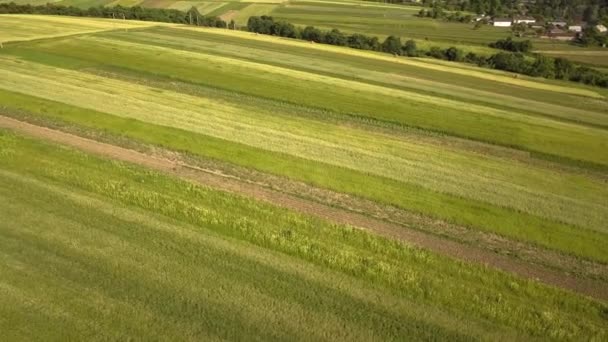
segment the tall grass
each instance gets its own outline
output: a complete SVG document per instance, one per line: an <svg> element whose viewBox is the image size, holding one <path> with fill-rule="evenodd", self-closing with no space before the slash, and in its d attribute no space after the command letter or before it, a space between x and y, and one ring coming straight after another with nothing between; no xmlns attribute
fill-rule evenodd
<svg viewBox="0 0 608 342"><path fill-rule="evenodd" d="M41 316L47 314L62 326L79 323L69 318L80 311L91 317L93 307L83 304L95 298L99 323L97 331L124 336L145 336L147 330L138 330L134 324L141 322L163 336L174 334L225 336L238 328L264 339L277 338L304 339L313 336L319 323L329 338L349 339L366 336L384 339L398 339L407 336L436 339L551 337L557 339L605 339L606 306L571 294L480 267L463 264L343 226L334 225L251 200L206 189L133 166L99 159L86 154L1 132L1 137L0 212L13 219L0 223L3 274L0 298L13 305L0 307L22 325L28 309L19 294L26 292L38 300L38 309L30 315L36 329L16 330L33 338L49 326ZM96 327L84 325L80 329L49 329L58 334L94 333ZM169 224L153 215L154 219L145 218L150 211L176 221ZM62 312L70 319L56 320L56 312ZM285 318L304 317L286 326ZM256 248L231 240L246 241ZM206 319L194 327L200 316ZM236 307L244 314L235 316ZM27 269L28 279L20 270Z"/></svg>

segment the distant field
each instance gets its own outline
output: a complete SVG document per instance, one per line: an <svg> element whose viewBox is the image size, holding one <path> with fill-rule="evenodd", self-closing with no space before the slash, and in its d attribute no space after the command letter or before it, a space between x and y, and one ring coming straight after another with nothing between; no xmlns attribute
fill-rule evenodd
<svg viewBox="0 0 608 342"><path fill-rule="evenodd" d="M0 15L0 42L21 41L64 36L76 34L89 33L111 30L147 27L167 24L154 23L138 21L114 21L106 19L94 18L81 18L77 20L68 17L52 16L10 15Z"/></svg>
<svg viewBox="0 0 608 342"><path fill-rule="evenodd" d="M227 0L205 1L169 0L62 0L54 2L61 5L82 7L101 6L139 6L159 8L169 8L185 11L195 6L203 15L221 16L228 21L234 19L238 26L245 26L250 16L271 15L276 18L286 20L300 26L313 25L323 29L337 28L347 33L362 33L377 36L382 39L389 35L396 35L404 39L416 39L420 49L428 49L433 46L444 48L455 46L465 51L483 55L490 55L498 51L488 47L489 43L511 35L509 28L498 28L486 25L474 30L473 23L453 23L427 18L419 18L415 16L420 10L419 6L394 5L375 2L354 0L350 1L310 0L299 1L271 0ZM537 39L533 39L536 50L546 53L551 56L568 58L573 61L605 68L608 64L608 56L606 52L597 53L592 49L575 48L566 43ZM47 3L34 0L18 0L18 3L39 5ZM10 0L0 0L1 4Z"/></svg>
<svg viewBox="0 0 608 342"><path fill-rule="evenodd" d="M482 54L490 54L493 50L487 47L487 43L506 37L510 30L485 26L475 30L472 24L452 23L425 18L419 18L415 16L421 7L413 6L385 5L377 3L371 3L368 7L365 3L349 2L325 2L293 1L282 5L272 12L273 17L286 20L302 26L311 25L326 28L337 28L343 31L351 33L355 32L378 36L382 39L389 35L396 35L406 39L416 39L422 47L427 48L433 45L442 47L457 46L468 51L472 51Z"/></svg>

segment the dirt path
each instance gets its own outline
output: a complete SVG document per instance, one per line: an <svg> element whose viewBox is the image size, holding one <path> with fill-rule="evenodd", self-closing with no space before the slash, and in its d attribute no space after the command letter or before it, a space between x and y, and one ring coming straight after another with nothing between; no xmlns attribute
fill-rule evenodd
<svg viewBox="0 0 608 342"><path fill-rule="evenodd" d="M137 164L194 181L213 188L256 198L286 208L342 224L346 224L373 232L383 236L398 239L443 255L474 263L480 263L522 276L535 279L541 282L577 292L602 300L608 300L608 284L596 280L579 278L531 264L486 250L428 234L348 211L272 190L258 185L241 181L237 179L181 163L154 157L132 150L84 138L60 131L34 125L5 117L0 115L0 127L8 128L25 134L78 148L84 151L123 161Z"/></svg>

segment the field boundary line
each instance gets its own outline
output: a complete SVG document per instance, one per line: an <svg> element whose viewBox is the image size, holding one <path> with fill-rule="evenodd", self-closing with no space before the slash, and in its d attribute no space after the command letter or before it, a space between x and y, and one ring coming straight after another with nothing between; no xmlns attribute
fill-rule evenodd
<svg viewBox="0 0 608 342"><path fill-rule="evenodd" d="M212 170L201 168L184 163L156 157L137 151L85 138L58 130L31 124L4 116L0 114L0 128L6 128L26 135L60 144L67 145L85 152L143 166L191 181L210 188L248 197L301 213L317 217L334 223L347 225L385 237L399 240L444 256L475 264L480 264L557 287L579 293L599 300L608 301L608 285L603 281L580 278L521 261L480 248L426 233L343 209L334 207L267 188L257 184L243 181L236 177Z"/></svg>

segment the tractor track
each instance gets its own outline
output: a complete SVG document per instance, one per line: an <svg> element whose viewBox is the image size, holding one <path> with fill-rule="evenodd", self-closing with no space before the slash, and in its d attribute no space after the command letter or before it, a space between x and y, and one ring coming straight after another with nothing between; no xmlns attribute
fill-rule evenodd
<svg viewBox="0 0 608 342"><path fill-rule="evenodd" d="M76 148L83 151L126 162L137 164L198 183L215 189L250 197L282 207L340 224L345 224L386 237L403 241L439 254L467 262L486 265L503 271L582 294L599 300L608 301L608 283L598 280L578 277L493 252L489 250L447 239L349 211L273 190L254 183L247 182L220 173L183 163L157 157L129 149L93 140L57 130L31 124L0 115L0 127L10 129L20 133Z"/></svg>

